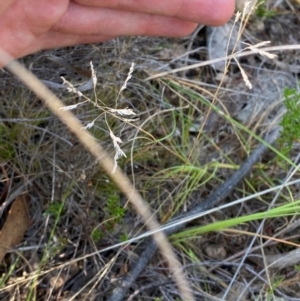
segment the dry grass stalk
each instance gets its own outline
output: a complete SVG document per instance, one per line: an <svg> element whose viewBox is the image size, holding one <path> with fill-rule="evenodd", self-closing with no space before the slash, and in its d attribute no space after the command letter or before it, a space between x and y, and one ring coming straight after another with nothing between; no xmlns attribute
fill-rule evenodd
<svg viewBox="0 0 300 301"><path fill-rule="evenodd" d="M121 92L126 89L128 81L131 79L133 71L134 71L135 64L136 63L132 62L128 75L119 92L118 96L116 100L116 104Z"/></svg>
<svg viewBox="0 0 300 301"><path fill-rule="evenodd" d="M265 46L271 42L269 41L264 41L255 45L251 45L247 43L244 43L248 45L248 47L244 49L249 49L253 51L253 53L257 53L270 59L274 59L278 57L277 56L276 54L272 54L268 52L261 49L259 48Z"/></svg>
<svg viewBox="0 0 300 301"><path fill-rule="evenodd" d="M240 70L244 81L246 85L249 89L252 89L252 85L246 73L243 69L242 67L236 59L234 58Z"/></svg>

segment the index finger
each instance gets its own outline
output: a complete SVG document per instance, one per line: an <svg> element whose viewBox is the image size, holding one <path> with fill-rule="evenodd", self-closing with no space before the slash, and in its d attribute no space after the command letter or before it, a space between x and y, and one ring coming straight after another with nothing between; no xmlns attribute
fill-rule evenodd
<svg viewBox="0 0 300 301"><path fill-rule="evenodd" d="M234 11L235 4L235 0L160 0L95 0L74 0L79 4L87 6L92 6L106 8L136 12L173 17L192 22L215 26L225 23L230 19Z"/></svg>

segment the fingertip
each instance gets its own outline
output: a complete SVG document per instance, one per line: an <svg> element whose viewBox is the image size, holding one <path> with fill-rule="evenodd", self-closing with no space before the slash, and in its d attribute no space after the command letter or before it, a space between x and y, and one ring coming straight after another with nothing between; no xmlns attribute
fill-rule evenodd
<svg viewBox="0 0 300 301"><path fill-rule="evenodd" d="M205 25L215 26L219 26L224 24L228 22L230 20L234 13L235 7L235 1L233 0L211 0L209 5L207 4L206 12L206 16Z"/></svg>
<svg viewBox="0 0 300 301"><path fill-rule="evenodd" d="M173 30L176 28L175 26L171 29L170 27L170 34L167 34L167 36L175 37L176 38L182 38L188 36L194 32L198 25L197 23L189 22L185 21L184 23L183 21L181 25L177 27L177 30Z"/></svg>

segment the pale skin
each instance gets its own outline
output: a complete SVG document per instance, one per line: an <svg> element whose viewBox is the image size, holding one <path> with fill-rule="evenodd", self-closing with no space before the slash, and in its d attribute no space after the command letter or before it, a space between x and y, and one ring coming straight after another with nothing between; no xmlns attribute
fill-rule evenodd
<svg viewBox="0 0 300 301"><path fill-rule="evenodd" d="M193 32L198 23L217 26L227 22L234 12L235 0L72 0L0 0L0 46L16 59L43 49L57 48L71 45L101 42L118 36L133 35L161 36L178 37L186 36Z"/></svg>

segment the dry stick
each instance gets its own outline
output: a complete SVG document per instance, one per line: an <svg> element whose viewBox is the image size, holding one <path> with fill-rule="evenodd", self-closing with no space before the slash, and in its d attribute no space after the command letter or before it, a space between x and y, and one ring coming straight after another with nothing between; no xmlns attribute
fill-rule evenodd
<svg viewBox="0 0 300 301"><path fill-rule="evenodd" d="M187 217L199 214L213 207L232 192L239 182L245 177L252 167L261 157L268 148L268 144L271 144L275 142L279 136L279 127L270 132L265 139L266 144L261 143L252 153L235 173L225 182L221 185L198 205L187 212L178 216L174 220L184 219ZM130 271L127 276L125 276L120 285L115 290L107 301L122 301L127 291L153 256L157 248L157 246L154 241L148 240L145 244L144 252L140 256L134 267ZM186 226L187 222L175 225L165 230L165 235L170 235L180 230Z"/></svg>
<svg viewBox="0 0 300 301"><path fill-rule="evenodd" d="M14 74L38 96L42 99L55 115L57 115L77 137L82 144L95 157L106 172L118 186L122 192L126 195L138 213L139 213L149 230L159 229L159 225L148 206L139 193L134 188L127 177L117 168L114 174L111 173L114 167L114 162L104 149L98 144L92 135L87 131L76 117L69 111L60 110L64 105L40 80L19 63L13 60L13 58L2 49L0 47L0 64L5 65ZM185 279L181 265L174 252L163 231L153 234L153 238L159 247L163 255L169 264L172 273L183 299L191 301L194 299L188 283Z"/></svg>

